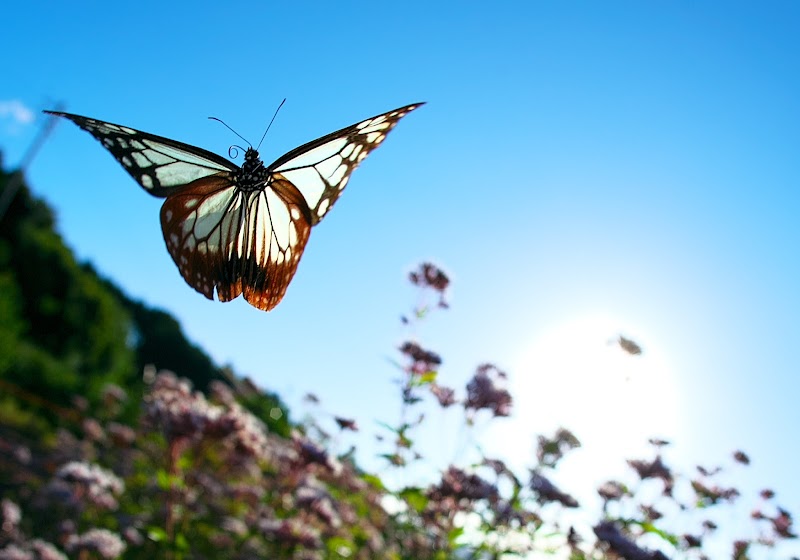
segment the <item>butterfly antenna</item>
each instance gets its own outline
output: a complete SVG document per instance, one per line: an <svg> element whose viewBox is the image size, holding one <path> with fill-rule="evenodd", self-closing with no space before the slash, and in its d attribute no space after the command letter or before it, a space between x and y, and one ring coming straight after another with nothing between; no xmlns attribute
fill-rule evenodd
<svg viewBox="0 0 800 560"><path fill-rule="evenodd" d="M256 148L257 152L259 148L276 117L279 111L287 99L285 97L276 110L261 140Z"/></svg>
<svg viewBox="0 0 800 560"><path fill-rule="evenodd" d="M207 117L211 120L214 120L219 122L222 124L237 136L244 141L252 148L252 144L242 136L223 121L221 119L214 117Z"/></svg>

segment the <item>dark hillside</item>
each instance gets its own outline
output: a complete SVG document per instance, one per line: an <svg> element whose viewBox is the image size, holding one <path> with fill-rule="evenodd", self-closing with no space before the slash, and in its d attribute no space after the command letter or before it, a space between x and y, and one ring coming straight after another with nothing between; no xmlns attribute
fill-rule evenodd
<svg viewBox="0 0 800 560"><path fill-rule="evenodd" d="M72 408L75 395L87 398L90 404L97 403L102 387L109 383L121 386L131 398L130 403L137 403L142 393L142 370L149 363L191 380L196 388L205 391L212 380L221 380L230 385L240 385L230 369L217 366L203 350L187 340L177 320L168 313L131 299L111 281L99 275L91 263L79 263L56 229L56 216L45 202L33 196L24 180L0 223L0 382L5 393L23 398L24 406L36 406L44 417L52 419L52 411ZM286 409L275 394L247 394L247 405L259 415L277 406L285 412L278 421L263 418L278 433L286 434L288 430ZM0 169L0 191L6 188L11 174Z"/></svg>

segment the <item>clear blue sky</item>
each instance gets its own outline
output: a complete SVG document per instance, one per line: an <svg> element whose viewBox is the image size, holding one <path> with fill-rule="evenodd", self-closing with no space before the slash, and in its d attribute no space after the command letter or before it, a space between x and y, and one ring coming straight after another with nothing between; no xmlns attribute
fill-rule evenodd
<svg viewBox="0 0 800 560"><path fill-rule="evenodd" d="M453 307L420 331L421 341L444 355L443 381L460 386L481 361L497 361L518 385L528 378L531 392L546 382L548 371L512 371L519 357L558 325L597 314L613 317L627 334L668 361L681 450L711 464L740 446L753 456L752 476L775 486L782 503L800 511L797 473L800 381L797 356L800 345L800 126L800 4L793 2L466 2L395 6L385 3L228 3L147 2L94 4L17 2L4 6L0 141L8 166L18 161L39 123L16 122L8 108L14 99L36 112L63 100L68 110L178 139L223 154L238 139L206 116L218 116L255 143L281 100L288 98L260 151L268 162L299 144L358 120L414 101L429 103L406 119L354 174L338 206L313 233L294 281L278 309L266 315L242 302L209 302L186 285L166 251L158 223L159 200L148 196L90 136L64 121L29 170L29 183L55 208L67 243L133 296L175 313L194 342L295 405L306 391L315 391L329 407L370 427L373 419L393 420L397 405L387 360L404 335L397 319L416 298L404 276L421 259L434 259L454 276Z"/></svg>

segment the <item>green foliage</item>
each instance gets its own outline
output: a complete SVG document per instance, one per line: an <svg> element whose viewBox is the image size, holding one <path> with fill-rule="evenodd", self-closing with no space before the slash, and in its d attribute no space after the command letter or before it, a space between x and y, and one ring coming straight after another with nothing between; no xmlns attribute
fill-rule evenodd
<svg viewBox="0 0 800 560"><path fill-rule="evenodd" d="M93 275L84 272L53 228L53 215L42 202L33 199L23 184L0 225L0 257L4 266L0 281L3 294L0 303L3 312L0 324L0 345L8 350L0 363L0 375L20 388L58 405L69 405L69 398L76 393L93 399L103 384L116 381L129 374L133 367L133 355L125 341L130 326L126 312Z"/></svg>
<svg viewBox="0 0 800 560"><path fill-rule="evenodd" d="M141 373L148 364L172 370L190 379L200 390L208 390L211 381L239 384L234 372L215 365L204 351L187 340L178 322L171 315L129 298L110 281L101 277L90 264L79 264L55 229L55 217L47 205L33 196L23 182L0 223L0 378L26 394L36 395L46 405L38 411L55 424L59 416L54 407L71 408L74 394L86 398L91 406L100 406L100 389L110 382L120 386L129 394L127 418L134 418L142 390ZM240 394L244 405L261 417L277 433L288 436L290 429L288 411L276 395L256 390ZM10 176L0 171L0 189L4 188Z"/></svg>

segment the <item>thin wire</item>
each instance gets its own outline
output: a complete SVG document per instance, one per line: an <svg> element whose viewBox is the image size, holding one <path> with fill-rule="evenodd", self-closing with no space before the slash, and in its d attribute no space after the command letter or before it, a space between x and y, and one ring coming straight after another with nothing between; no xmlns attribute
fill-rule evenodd
<svg viewBox="0 0 800 560"><path fill-rule="evenodd" d="M51 114L47 119L24 155L16 171L12 173L0 197L0 219L1 221L15 196L22 182L24 173L45 141L52 131L58 121L57 116ZM64 107L64 103L58 102L55 108L56 112L60 112Z"/></svg>

